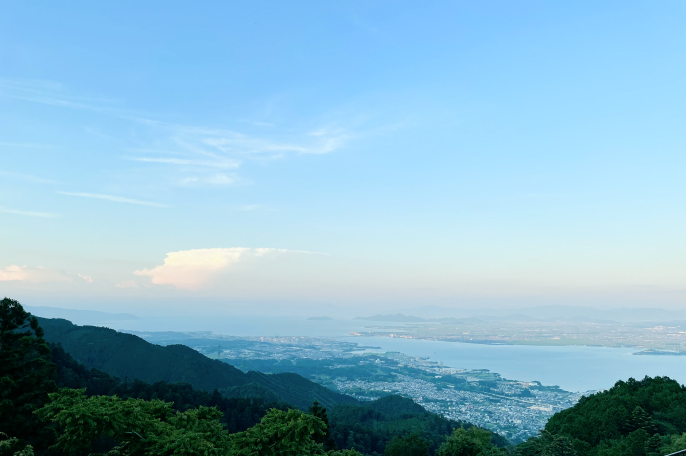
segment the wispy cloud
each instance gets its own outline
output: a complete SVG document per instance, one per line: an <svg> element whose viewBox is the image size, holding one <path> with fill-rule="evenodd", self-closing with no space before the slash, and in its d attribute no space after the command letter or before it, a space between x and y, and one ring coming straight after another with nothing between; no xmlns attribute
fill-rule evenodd
<svg viewBox="0 0 686 456"><path fill-rule="evenodd" d="M56 181L36 176L27 174L12 172L4 171L0 171L0 175L10 177L16 178L33 183L48 184L53 184L58 182Z"/></svg>
<svg viewBox="0 0 686 456"><path fill-rule="evenodd" d="M234 183L235 181L234 179L230 177L223 174L218 174L213 176L212 176L207 179L207 182L214 185L230 185Z"/></svg>
<svg viewBox="0 0 686 456"><path fill-rule="evenodd" d="M275 125L264 120L256 121L237 119L232 123L236 128L210 127L168 122L155 119L156 115L143 114L130 109L125 109L119 100L97 97L77 96L67 87L53 81L35 80L14 80L0 79L0 97L7 97L69 109L90 111L137 124L139 128L149 130L136 138L149 138L123 149L131 153L124 160L162 166L171 166L169 171L178 173L176 177L165 181L188 184L189 167L196 182L219 186L226 186L239 180L239 176L216 175L216 170L238 170L246 161L283 160L293 155L316 154L327 154L343 148L355 135L330 120L326 126ZM104 199L113 201L162 207L166 205L101 194L67 193L76 196ZM85 131L99 136L119 138L118 134L88 126ZM33 147L37 145L24 144Z"/></svg>
<svg viewBox="0 0 686 456"><path fill-rule="evenodd" d="M132 118L130 120L149 126L167 130L175 142L193 153L218 158L225 158L229 155L240 156L247 156L266 155L274 157L281 157L288 153L305 154L323 154L332 152L344 146L348 141L354 137L351 133L341 128L324 127L309 131L282 131L273 126L267 131L262 130L258 136L227 129L166 123L145 118ZM206 151L205 146L209 146L221 152L221 155Z"/></svg>
<svg viewBox="0 0 686 456"><path fill-rule="evenodd" d="M321 129L309 133L309 135L319 139L319 142L303 153L320 154L325 154L336 150L344 146L347 141L351 138L351 135L341 130Z"/></svg>
<svg viewBox="0 0 686 456"><path fill-rule="evenodd" d="M234 153L251 155L264 154L280 157L285 153L312 154L322 154L331 152L343 146L351 136L341 130L320 129L301 136L297 141L276 141L253 137L238 132L218 130L198 130L198 132L207 136L202 142L215 148L225 153Z"/></svg>
<svg viewBox="0 0 686 456"><path fill-rule="evenodd" d="M20 148L35 149L51 149L56 148L56 146L43 144L29 143L4 142L0 142L0 147Z"/></svg>
<svg viewBox="0 0 686 456"><path fill-rule="evenodd" d="M2 79L0 82L0 96L49 105L88 110L102 111L107 109L107 105L111 105L117 102L116 100L99 97L85 97L75 96L68 94L63 85L54 81L38 80L18 80Z"/></svg>
<svg viewBox="0 0 686 456"><path fill-rule="evenodd" d="M68 192L64 192L60 191L59 193L65 195L79 197L98 199L121 203L125 203L132 204L163 208L170 207L169 205L155 202L144 201L140 200L116 196L103 194L84 193Z"/></svg>
<svg viewBox="0 0 686 456"><path fill-rule="evenodd" d="M5 213L23 216L37 217L46 218L53 218L58 216L58 214L42 212L38 212L18 210L11 209L0 207L0 212Z"/></svg>
<svg viewBox="0 0 686 456"><path fill-rule="evenodd" d="M194 176L190 176L186 177L181 180L181 184L185 186L201 186L205 185L218 186L225 186L234 185L241 181L237 177L224 174L216 174L202 177Z"/></svg>
<svg viewBox="0 0 686 456"><path fill-rule="evenodd" d="M239 161L228 159L222 159L214 161L189 159L171 158L159 158L139 157L141 158L124 157L128 160L143 162L168 164L175 165L195 166L202 167L207 167L227 169L237 169L240 165Z"/></svg>

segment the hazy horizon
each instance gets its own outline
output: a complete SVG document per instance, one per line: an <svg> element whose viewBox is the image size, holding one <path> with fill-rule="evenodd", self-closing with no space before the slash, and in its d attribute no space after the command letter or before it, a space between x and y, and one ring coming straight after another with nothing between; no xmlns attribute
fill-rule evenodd
<svg viewBox="0 0 686 456"><path fill-rule="evenodd" d="M368 309L337 306L329 306L325 309L319 306L286 308L282 305L266 305L256 308L252 306L237 306L229 308L218 309L211 313L195 311L192 307L175 307L164 313L146 308L126 307L119 305L105 307L100 304L80 307L61 307L53 305L26 304L24 307L38 316L49 318L62 318L69 319L70 315L76 316L93 314L93 318L99 314L103 316L122 315L148 319L160 316L183 318L191 316L200 319L210 317L228 319L234 317L247 317L251 318L272 317L280 318L286 316L304 320L313 317L327 317L337 320L350 320L378 316L389 316L400 315L422 318L428 320L444 318L467 318L480 317L498 320L514 316L527 316L535 320L568 319L579 318L598 321L635 322L647 321L664 322L686 320L686 309L638 308L601 308L557 305L501 308L462 308L429 306L392 309L386 312L376 312Z"/></svg>

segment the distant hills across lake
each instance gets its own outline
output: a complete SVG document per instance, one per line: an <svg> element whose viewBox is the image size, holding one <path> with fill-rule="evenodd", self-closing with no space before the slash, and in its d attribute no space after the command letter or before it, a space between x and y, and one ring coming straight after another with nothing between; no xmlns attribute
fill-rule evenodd
<svg viewBox="0 0 686 456"><path fill-rule="evenodd" d="M354 320L376 321L387 322L407 323L436 321L437 322L444 322L448 323L452 322L471 323L469 322L478 323L483 323L484 320L476 318L441 318L429 319L413 316L408 316L400 313L392 315L382 315L380 314L368 317L355 317Z"/></svg>
<svg viewBox="0 0 686 456"><path fill-rule="evenodd" d="M42 306L24 306L26 310L35 315L38 315L44 318L61 318L66 319L76 324L93 324L106 323L118 321L123 321L140 320L138 316L128 313L113 313L91 310L70 309Z"/></svg>
<svg viewBox="0 0 686 456"><path fill-rule="evenodd" d="M641 322L657 322L661 323L680 320L686 320L686 311L642 308L597 309L581 307L563 306L540 306L540 307L517 309L482 309L478 310L460 309L443 309L443 315L439 314L440 310L436 308L431 308L424 313L422 308L413 309L423 317L401 313L389 314L377 314L370 316L356 316L354 320L382 322L409 323L433 322L450 323L482 323L488 321L530 322L563 321L597 323Z"/></svg>

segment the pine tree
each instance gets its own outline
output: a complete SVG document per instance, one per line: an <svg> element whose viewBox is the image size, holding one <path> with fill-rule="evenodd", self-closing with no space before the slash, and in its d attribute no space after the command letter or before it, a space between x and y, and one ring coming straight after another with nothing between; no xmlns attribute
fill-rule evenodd
<svg viewBox="0 0 686 456"><path fill-rule="evenodd" d="M384 455L387 456L429 456L429 443L418 434L415 433L403 438L399 437L395 437L386 447Z"/></svg>
<svg viewBox="0 0 686 456"><path fill-rule="evenodd" d="M309 407L309 413L323 421L326 426L325 435L314 440L323 444L326 451L333 450L337 450L338 448L335 441L332 437L330 433L330 426L328 418L326 411L326 408L322 407L317 400L313 400L313 405Z"/></svg>
<svg viewBox="0 0 686 456"><path fill-rule="evenodd" d="M33 412L48 402L48 393L55 391L56 387L53 379L56 374L56 367L51 361L51 352L43 337L43 331L38 324L36 318L24 310L20 303L5 297L0 303L0 431L23 442L31 443L37 450L45 449L54 438L52 429L40 422Z"/></svg>
<svg viewBox="0 0 686 456"><path fill-rule="evenodd" d="M642 408L640 406L636 406L627 422L626 427L629 432L633 432L637 430L642 429L649 433L655 433L655 426L650 415Z"/></svg>
<svg viewBox="0 0 686 456"><path fill-rule="evenodd" d="M659 434L655 433L646 443L645 446L646 456L660 456L661 454L662 441Z"/></svg>

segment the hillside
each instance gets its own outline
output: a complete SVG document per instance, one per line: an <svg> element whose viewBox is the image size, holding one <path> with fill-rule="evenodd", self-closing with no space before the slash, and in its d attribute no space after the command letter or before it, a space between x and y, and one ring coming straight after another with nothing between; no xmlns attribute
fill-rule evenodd
<svg viewBox="0 0 686 456"><path fill-rule="evenodd" d="M160 346L152 344L136 336L101 327L75 325L66 320L37 318L45 333L45 338L48 342L61 344L65 351L87 367L96 369L123 379L138 379L145 382L188 383L196 389L210 391L217 389L227 396L261 397L268 401L281 400L303 409L311 405L315 399L329 407L342 403L357 403L354 398L331 391L296 374L267 375L256 372L245 373L226 363L208 358L194 350L183 345Z"/></svg>
<svg viewBox="0 0 686 456"><path fill-rule="evenodd" d="M331 426L331 434L339 448L354 449L365 454L384 454L388 444L395 438L417 434L427 442L430 455L434 453L455 429L470 429L475 426L467 422L450 420L430 412L410 399L393 395L373 401L357 405L342 404L330 410L329 415ZM493 445L504 447L508 444L507 440L498 434L489 434Z"/></svg>
<svg viewBox="0 0 686 456"><path fill-rule="evenodd" d="M256 424L271 408L287 409L289 405L282 402L269 402L257 397L222 397L218 391L210 392L197 390L187 383L176 383L170 384L162 381L151 384L140 380L126 381L96 369L88 369L67 353L61 345L50 344L51 358L57 369L55 381L58 388L85 389L88 396L116 396L126 399L130 398L147 400L160 399L173 404L174 409L182 412L199 406L216 407L223 415L221 421L229 432L243 431Z"/></svg>
<svg viewBox="0 0 686 456"><path fill-rule="evenodd" d="M617 382L611 389L582 398L575 406L557 413L550 418L541 436L533 438L519 446L518 451L522 456L537 455L552 445L574 451L572 454L595 456L608 455L656 456L670 452L674 449L673 444L686 430L686 388L675 381L666 377L647 377L639 381L632 379Z"/></svg>

